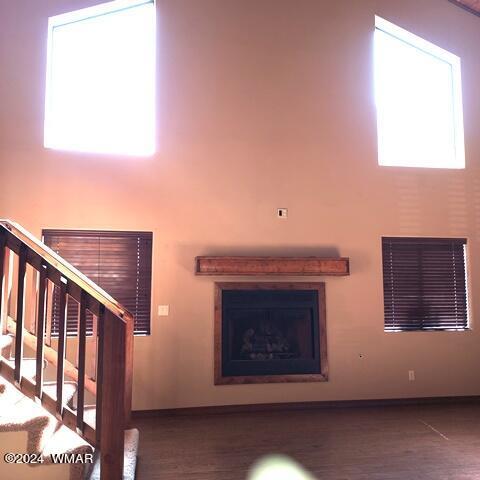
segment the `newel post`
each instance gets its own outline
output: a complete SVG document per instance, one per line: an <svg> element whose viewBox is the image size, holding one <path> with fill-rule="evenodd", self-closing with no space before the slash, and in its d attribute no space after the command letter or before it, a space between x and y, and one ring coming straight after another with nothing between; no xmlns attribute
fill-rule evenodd
<svg viewBox="0 0 480 480"><path fill-rule="evenodd" d="M100 369L98 381L97 416L97 433L100 446L101 462L101 480L121 480L123 476L125 413L125 386L126 352L125 347L127 328L126 322L105 309L100 315L99 324L99 353Z"/></svg>

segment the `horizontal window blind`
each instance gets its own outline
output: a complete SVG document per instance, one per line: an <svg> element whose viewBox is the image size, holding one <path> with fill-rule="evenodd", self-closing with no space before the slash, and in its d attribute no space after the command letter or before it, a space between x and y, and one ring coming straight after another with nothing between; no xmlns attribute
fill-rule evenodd
<svg viewBox="0 0 480 480"><path fill-rule="evenodd" d="M385 331L432 330L463 330L468 328L468 318L465 257L466 239L456 238L449 239L435 238L415 238L383 237L382 241Z"/></svg>
<svg viewBox="0 0 480 480"><path fill-rule="evenodd" d="M134 315L134 328L136 334L150 334L152 254L152 232L121 232L70 230L43 230L44 243L73 265L103 289L126 308ZM67 334L74 335L77 331L78 305L69 297L68 302L67 327ZM56 300L58 292L54 296L54 302L52 326L52 334L58 332L59 318L59 304ZM87 319L87 329L90 333L92 329L92 318L90 314Z"/></svg>

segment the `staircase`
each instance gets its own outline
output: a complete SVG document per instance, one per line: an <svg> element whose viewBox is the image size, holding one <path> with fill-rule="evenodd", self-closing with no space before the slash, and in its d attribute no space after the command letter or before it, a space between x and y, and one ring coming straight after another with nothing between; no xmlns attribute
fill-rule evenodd
<svg viewBox="0 0 480 480"><path fill-rule="evenodd" d="M79 461L69 466L69 480L134 480L139 431L129 428L131 408L133 346L133 317L128 311L90 280L21 227L13 222L0 220L0 432L26 431L28 435L27 444L21 453L30 454L39 461L31 466L51 465L57 454L75 454ZM73 312L78 319L76 331L67 331L67 318Z"/></svg>

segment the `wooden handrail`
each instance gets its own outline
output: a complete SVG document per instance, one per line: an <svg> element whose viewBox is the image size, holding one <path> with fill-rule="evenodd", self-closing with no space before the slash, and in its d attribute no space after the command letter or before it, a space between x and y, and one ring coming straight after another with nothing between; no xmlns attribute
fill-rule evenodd
<svg viewBox="0 0 480 480"><path fill-rule="evenodd" d="M80 287L116 316L127 320L125 317L133 318L132 314L124 307L106 292L64 259L18 224L9 220L4 219L0 221L0 226L16 238L23 244L27 246L44 261L60 272L64 277Z"/></svg>

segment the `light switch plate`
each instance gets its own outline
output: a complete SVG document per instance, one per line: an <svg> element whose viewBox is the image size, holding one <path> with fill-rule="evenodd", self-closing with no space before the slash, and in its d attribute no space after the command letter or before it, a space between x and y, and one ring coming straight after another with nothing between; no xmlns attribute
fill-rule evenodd
<svg viewBox="0 0 480 480"><path fill-rule="evenodd" d="M158 316L168 316L169 314L169 305L158 305Z"/></svg>

